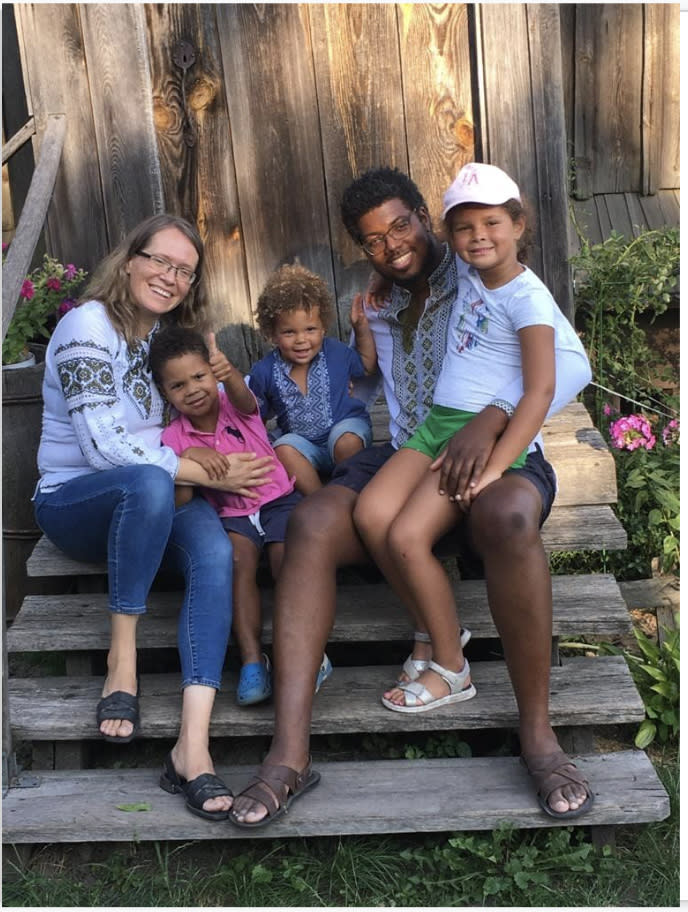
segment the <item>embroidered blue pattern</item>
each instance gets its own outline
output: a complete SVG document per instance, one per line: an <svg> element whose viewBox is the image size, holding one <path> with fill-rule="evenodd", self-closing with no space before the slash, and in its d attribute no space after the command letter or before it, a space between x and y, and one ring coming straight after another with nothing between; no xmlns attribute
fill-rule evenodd
<svg viewBox="0 0 688 912"><path fill-rule="evenodd" d="M273 364L273 380L284 403L289 417L289 431L305 437L314 442L325 439L334 422L331 403L330 384L330 376L324 352L321 350L309 365L307 379L307 394L303 394L298 386L289 375L291 367L278 352Z"/></svg>

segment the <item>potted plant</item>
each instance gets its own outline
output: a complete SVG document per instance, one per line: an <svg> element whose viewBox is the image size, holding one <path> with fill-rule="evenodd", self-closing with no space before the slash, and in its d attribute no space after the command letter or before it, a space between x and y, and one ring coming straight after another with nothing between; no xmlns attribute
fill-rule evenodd
<svg viewBox="0 0 688 912"><path fill-rule="evenodd" d="M2 396L2 466L3 544L5 576L5 600L7 616L11 617L16 613L27 590L25 563L40 533L34 519L32 499L38 476L36 456L40 438L42 411L42 388L45 345L40 342L48 338L61 315L74 306L76 295L86 276L85 271L70 264L65 266L52 257L45 256L43 262L27 276L22 286L20 298L3 343ZM3 242L3 259L7 248Z"/></svg>
<svg viewBox="0 0 688 912"><path fill-rule="evenodd" d="M56 259L46 254L42 264L34 269L23 282L18 303L3 342L2 353L3 369L35 365L35 355L29 350L29 344L48 338L59 317L74 305L76 295L86 276L84 269L77 269L72 263L65 266ZM3 243L3 254L7 248Z"/></svg>

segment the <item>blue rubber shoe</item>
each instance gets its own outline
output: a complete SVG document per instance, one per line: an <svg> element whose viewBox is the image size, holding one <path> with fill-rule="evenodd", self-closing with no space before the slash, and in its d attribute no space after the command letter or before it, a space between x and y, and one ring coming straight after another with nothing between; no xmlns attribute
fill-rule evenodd
<svg viewBox="0 0 688 912"><path fill-rule="evenodd" d="M324 653L323 657L316 680L315 693L318 693L321 686L331 675L333 671L333 667L326 653Z"/></svg>
<svg viewBox="0 0 688 912"><path fill-rule="evenodd" d="M267 655L263 653L261 662L246 663L241 668L236 697L237 703L242 706L257 704L266 700L272 696L272 679L271 666Z"/></svg>

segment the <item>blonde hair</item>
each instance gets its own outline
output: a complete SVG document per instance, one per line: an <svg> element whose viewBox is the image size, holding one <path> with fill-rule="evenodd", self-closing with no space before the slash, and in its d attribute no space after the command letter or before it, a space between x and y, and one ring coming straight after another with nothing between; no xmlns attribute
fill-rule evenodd
<svg viewBox="0 0 688 912"><path fill-rule="evenodd" d="M309 312L315 307L319 307L319 315L323 325L326 329L334 317L334 305L333 298L328 286L322 278L299 264L286 265L280 267L269 277L258 299L255 313L260 331L266 339L271 340L277 318L281 313L302 310Z"/></svg>
<svg viewBox="0 0 688 912"><path fill-rule="evenodd" d="M78 302L96 299L103 304L110 320L117 331L123 336L130 348L136 340L139 316L136 302L131 295L130 280L126 270L127 263L160 231L169 228L176 228L192 243L198 255L198 263L195 269L196 278L181 302L173 311L161 317L161 325L176 324L185 328L194 329L204 332L210 328L210 309L203 280L203 243L197 230L191 223L180 217L168 214L157 214L144 220L132 230L98 266Z"/></svg>

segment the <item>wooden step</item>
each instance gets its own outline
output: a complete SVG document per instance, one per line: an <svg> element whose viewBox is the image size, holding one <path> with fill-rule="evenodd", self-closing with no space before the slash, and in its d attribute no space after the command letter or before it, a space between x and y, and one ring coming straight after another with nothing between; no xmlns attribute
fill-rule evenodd
<svg viewBox="0 0 688 912"><path fill-rule="evenodd" d="M110 638L110 619L107 594L103 593L27 596L7 633L8 652L39 652L81 650L108 650ZM553 576L553 632L557 637L585 634L616 635L628 633L631 628L630 616L613 575ZM411 640L412 633L407 616L391 589L383 584L338 585L337 592L337 615L330 639L331 643ZM182 597L180 592L153 592L149 600L149 610L138 622L137 641L139 648L176 648L177 640L176 624ZM462 624L471 630L474 638L496 637L497 633L487 607L484 581L461 581L454 584ZM263 593L264 612L263 642L272 642L273 589L265 589Z"/></svg>
<svg viewBox="0 0 688 912"><path fill-rule="evenodd" d="M467 702L417 714L399 714L386 709L380 702L381 694L393 683L398 666L336 667L313 703L312 734L371 732L462 730L512 727L518 724L517 708L507 670L502 660L470 663L478 695ZM551 670L550 695L550 716L553 726L605 725L641 721L646 713L623 657L617 656L577 658ZM11 678L9 680L10 715L14 739L68 741L97 738L95 710L102 688L102 679L90 676ZM181 701L178 672L169 674L154 674L141 676L141 738L176 738L179 729ZM272 735L274 711L271 703L239 708L235 702L237 672L229 672L215 703L210 731L212 737Z"/></svg>
<svg viewBox="0 0 688 912"><path fill-rule="evenodd" d="M267 828L239 829L226 822L207 822L187 812L181 797L168 794L158 787L159 769L148 769L41 772L37 788L10 788L1 806L4 844L268 838L420 832L487 830L507 821L520 828L566 825L611 825L659 821L669 816L669 799L647 756L642 751L624 751L576 757L576 762L590 781L595 803L584 817L560 822L544 814L537 805L528 776L516 757L418 760L387 760L359 762L315 762L322 777L320 783L291 806L288 813ZM218 766L218 772L236 792L244 786L255 769L250 766ZM120 806L141 803L149 809L137 812L121 810Z"/></svg>

